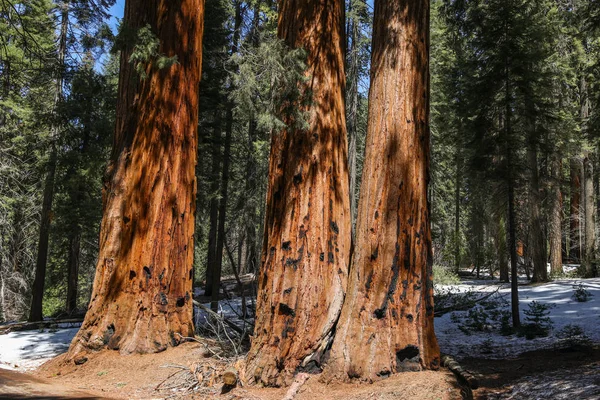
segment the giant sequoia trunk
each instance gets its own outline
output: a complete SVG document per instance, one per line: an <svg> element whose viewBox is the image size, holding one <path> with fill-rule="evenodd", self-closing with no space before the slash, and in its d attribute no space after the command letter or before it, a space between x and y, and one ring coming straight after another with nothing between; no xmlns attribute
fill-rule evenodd
<svg viewBox="0 0 600 400"><path fill-rule="evenodd" d="M432 251L427 189L429 177L429 1L411 0L395 2L376 0L375 6L369 115L366 150L356 231L357 241L350 271L348 291L334 341L328 366L329 373L343 379L378 380L400 371L439 368L439 350L434 332L433 312Z"/></svg>
<svg viewBox="0 0 600 400"><path fill-rule="evenodd" d="M134 31L148 25L160 43L158 52L168 57L177 57L177 62L171 66L160 69L152 58L145 65L146 79L140 79L129 59L131 48L122 52L115 136L103 194L103 217L100 236L100 248L92 297L83 325L71 345L69 356L74 357L83 352L106 348L118 350L123 354L158 352L181 342L181 336L193 336L192 309L192 270L195 199L195 169L197 145L198 91L201 64L204 0L128 0L125 7L124 24Z"/></svg>
<svg viewBox="0 0 600 400"><path fill-rule="evenodd" d="M312 361L320 364L320 356L327 346L341 309L346 285L350 250L351 225L346 131L344 101L344 2L340 0L288 0L280 3L278 34L291 48L303 47L307 53L307 75L309 79L303 89L312 91L312 104L309 110L307 130L289 128L272 136L261 271L259 275L256 326L247 362L248 374L266 385L280 385L288 383L296 370Z"/></svg>

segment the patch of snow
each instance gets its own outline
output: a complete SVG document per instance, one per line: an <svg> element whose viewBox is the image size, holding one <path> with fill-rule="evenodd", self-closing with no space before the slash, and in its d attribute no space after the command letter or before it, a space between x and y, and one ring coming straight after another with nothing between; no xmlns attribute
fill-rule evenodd
<svg viewBox="0 0 600 400"><path fill-rule="evenodd" d="M72 340L79 328L72 328L68 329L61 329L54 331L48 331L41 332L36 330L30 331L18 331L9 333L4 335L0 335L0 367L14 370L23 371L31 370L35 369L48 360L67 351Z"/></svg>
<svg viewBox="0 0 600 400"><path fill-rule="evenodd" d="M600 323L600 278L593 279L568 279L560 280L541 285L519 286L519 292L521 323L525 322L524 310L528 309L530 303L534 301L551 305L549 317L553 323L553 329L549 336L529 340L515 335L503 336L497 331L483 332L473 332L468 336L460 330L457 323L452 321L452 314L456 313L458 318L464 318L469 311L459 311L448 313L435 319L435 329L441 351L454 356L459 359L469 357L505 358L515 357L520 354L529 351L552 347L559 344L560 340L555 334L568 325L577 325L583 330L584 334L594 342L600 342L600 331L597 327ZM510 310L510 286L506 284L491 285L489 280L485 281L472 281L465 284L451 286L455 291L465 292L469 290L480 292L484 294L499 289L489 300L499 300L499 309ZM582 283L591 296L587 302L578 302L572 298L574 287Z"/></svg>

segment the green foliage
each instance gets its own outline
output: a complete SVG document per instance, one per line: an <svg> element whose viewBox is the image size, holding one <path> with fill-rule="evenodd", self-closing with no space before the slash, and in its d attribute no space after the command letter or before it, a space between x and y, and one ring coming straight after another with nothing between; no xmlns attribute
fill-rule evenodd
<svg viewBox="0 0 600 400"><path fill-rule="evenodd" d="M518 333L520 336L524 336L528 339L533 339L536 337L543 337L548 336L553 324L552 320L548 316L553 305L546 304L535 301L532 301L524 312L526 323L522 325Z"/></svg>
<svg viewBox="0 0 600 400"><path fill-rule="evenodd" d="M160 42L155 34L154 34L150 25L146 25L138 30L136 36L133 47L128 61L134 65L136 71L142 80L147 78L148 67L151 65L155 65L159 69L168 68L177 62L177 56L168 57L163 54L159 53Z"/></svg>
<svg viewBox="0 0 600 400"><path fill-rule="evenodd" d="M438 264L433 264L433 275L434 283L438 285L456 285L461 283L460 277L453 271L449 268Z"/></svg>
<svg viewBox="0 0 600 400"><path fill-rule="evenodd" d="M578 302L586 302L591 298L589 297L593 296L586 288L582 283L573 286L574 291L572 297L572 298Z"/></svg>
<svg viewBox="0 0 600 400"><path fill-rule="evenodd" d="M289 49L283 41L270 35L261 38L259 47L250 47L233 56L232 61L236 66L237 72L232 73L232 82L235 88L231 95L231 100L235 102L237 110L242 116L250 116L256 119L258 125L258 129L267 132L278 132L288 127L306 130L308 118L305 110L311 101L311 95L303 83L307 82L309 78L305 73L306 67L306 52L302 49Z"/></svg>

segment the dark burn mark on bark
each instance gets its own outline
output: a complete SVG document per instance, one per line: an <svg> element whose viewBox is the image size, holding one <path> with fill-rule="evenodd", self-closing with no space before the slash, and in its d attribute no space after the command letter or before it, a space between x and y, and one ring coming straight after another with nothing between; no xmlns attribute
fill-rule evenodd
<svg viewBox="0 0 600 400"><path fill-rule="evenodd" d="M144 274L147 280L150 279L151 279L152 272L150 267L146 266L144 266L143 269Z"/></svg>
<svg viewBox="0 0 600 400"><path fill-rule="evenodd" d="M298 235L299 239L304 239L306 236L306 231L304 227L304 225L302 225L299 230L299 234Z"/></svg>
<svg viewBox="0 0 600 400"><path fill-rule="evenodd" d="M418 356L419 356L419 350L416 346L412 345L408 345L403 349L396 352L397 362L399 364L403 363L404 361L412 359Z"/></svg>
<svg viewBox="0 0 600 400"><path fill-rule="evenodd" d="M377 376L382 378L386 378L390 376L391 375L391 371L387 369L385 369L377 373Z"/></svg>
<svg viewBox="0 0 600 400"><path fill-rule="evenodd" d="M328 263L333 264L334 262L334 256L333 252L328 252Z"/></svg>
<svg viewBox="0 0 600 400"><path fill-rule="evenodd" d="M280 303L279 306L279 310L280 314L287 315L293 317L296 315L294 309L291 308L291 307L284 303Z"/></svg>
<svg viewBox="0 0 600 400"><path fill-rule="evenodd" d="M114 324L111 324L107 326L107 328L104 333L103 338L103 342L106 346L110 341L112 337L113 337L115 333L115 329Z"/></svg>
<svg viewBox="0 0 600 400"><path fill-rule="evenodd" d="M168 304L168 298L164 292L160 292L156 295L155 300L155 302L160 305L163 306L169 305Z"/></svg>
<svg viewBox="0 0 600 400"><path fill-rule="evenodd" d="M293 289L292 287L289 288L284 290L284 294L290 294Z"/></svg>
<svg viewBox="0 0 600 400"><path fill-rule="evenodd" d="M372 261L373 261L377 260L378 256L378 253L379 247L376 247L375 251L371 254L370 259Z"/></svg>
<svg viewBox="0 0 600 400"><path fill-rule="evenodd" d="M301 259L302 258L295 259L291 258L287 258L285 264L286 266L290 266L294 268L294 270L297 270L298 265Z"/></svg>
<svg viewBox="0 0 600 400"><path fill-rule="evenodd" d="M369 274L365 283L365 288L367 292L370 290L372 283L373 277L373 273L372 270Z"/></svg>
<svg viewBox="0 0 600 400"><path fill-rule="evenodd" d="M374 216L375 219L377 220L379 218L379 214L378 210L376 210Z"/></svg>
<svg viewBox="0 0 600 400"><path fill-rule="evenodd" d="M293 176L293 181L294 185L299 185L302 181L302 171L300 171L300 172Z"/></svg>
<svg viewBox="0 0 600 400"><path fill-rule="evenodd" d="M125 224L128 224L130 222L130 218L126 216L123 216L123 220Z"/></svg>
<svg viewBox="0 0 600 400"><path fill-rule="evenodd" d="M291 241L286 241L282 243L282 250L289 251L291 248Z"/></svg>
<svg viewBox="0 0 600 400"><path fill-rule="evenodd" d="M374 311L374 316L379 319L382 319L385 315L388 306L390 302L394 303L393 297L397 287L399 278L399 265L398 265L400 254L400 245L396 242L396 250L393 261L392 266L392 277L388 289L388 291L384 299L382 306L378 309Z"/></svg>
<svg viewBox="0 0 600 400"><path fill-rule="evenodd" d="M270 256L273 256L276 250L276 249L274 246L270 248Z"/></svg>
<svg viewBox="0 0 600 400"><path fill-rule="evenodd" d="M320 261L324 261L324 258L325 256L323 252L321 253L320 253L319 257Z"/></svg>
<svg viewBox="0 0 600 400"><path fill-rule="evenodd" d="M176 302L176 307L183 307L185 304L185 299L186 301L185 297L179 297Z"/></svg>
<svg viewBox="0 0 600 400"><path fill-rule="evenodd" d="M135 271L131 270L130 269L129 278L130 279L134 279L137 275Z"/></svg>
<svg viewBox="0 0 600 400"><path fill-rule="evenodd" d="M189 279L192 280L193 278L193 268L189 270Z"/></svg>
<svg viewBox="0 0 600 400"><path fill-rule="evenodd" d="M409 322L412 323L414 320L414 318L412 314L408 314L406 317Z"/></svg>
<svg viewBox="0 0 600 400"><path fill-rule="evenodd" d="M339 228L336 222L335 221L331 221L330 224L330 226L332 230L336 235L339 234Z"/></svg>
<svg viewBox="0 0 600 400"><path fill-rule="evenodd" d="M159 275L159 282L162 281L162 280L164 277L166 271L165 270L164 268Z"/></svg>

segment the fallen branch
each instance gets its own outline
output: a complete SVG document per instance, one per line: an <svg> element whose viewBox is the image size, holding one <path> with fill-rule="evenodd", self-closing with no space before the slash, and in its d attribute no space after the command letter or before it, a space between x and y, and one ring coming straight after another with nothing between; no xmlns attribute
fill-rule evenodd
<svg viewBox="0 0 600 400"><path fill-rule="evenodd" d="M462 381L466 384L472 389L478 389L479 385L477 378L472 374L468 371L464 370L456 360L452 357L448 355L444 355L441 359L442 361L442 365L446 367L456 375Z"/></svg>
<svg viewBox="0 0 600 400"><path fill-rule="evenodd" d="M434 311L434 316L437 317L443 316L445 314L452 311L464 311L468 310L472 308L477 304L489 298L493 295L499 292L500 286L496 290L489 293L478 298L473 300L467 301L457 304L456 303L450 306L439 308Z"/></svg>
<svg viewBox="0 0 600 400"><path fill-rule="evenodd" d="M212 310L210 308L203 305L197 301L193 299L193 304L218 320L222 322L238 333L240 334L244 334L243 330L240 328L234 323L225 318Z"/></svg>
<svg viewBox="0 0 600 400"><path fill-rule="evenodd" d="M14 331L22 331L49 328L59 324L81 324L83 321L83 319L67 319L63 320L49 320L34 322L28 322L14 323L2 326L0 326L0 335L7 334Z"/></svg>
<svg viewBox="0 0 600 400"><path fill-rule="evenodd" d="M310 374L306 373L300 373L295 377L294 381L287 392L283 400L293 400L299 390L305 383L310 377Z"/></svg>

